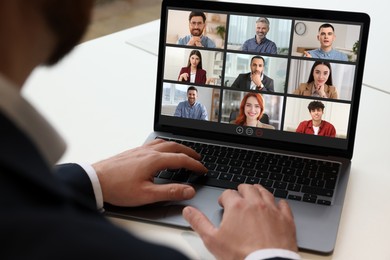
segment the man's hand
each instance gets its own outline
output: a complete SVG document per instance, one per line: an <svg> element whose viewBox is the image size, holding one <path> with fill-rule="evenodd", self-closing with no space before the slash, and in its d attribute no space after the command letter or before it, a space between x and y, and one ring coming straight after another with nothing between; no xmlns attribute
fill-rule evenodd
<svg viewBox="0 0 390 260"><path fill-rule="evenodd" d="M201 37L197 36L192 36L188 43L187 44L187 45L192 46L203 47L203 45L201 43Z"/></svg>
<svg viewBox="0 0 390 260"><path fill-rule="evenodd" d="M242 259L251 253L259 249L274 248L290 250L297 253L296 231L292 213L286 201L282 200L276 205L273 195L264 188L259 185L254 185L242 184L238 186L238 191L234 190L227 190L220 196L219 203L224 209L222 221L219 228L215 227L203 213L193 207L187 206L183 211L183 216L190 224L194 231L199 234L205 245L214 256L218 259Z"/></svg>
<svg viewBox="0 0 390 260"><path fill-rule="evenodd" d="M307 51L304 51L304 52L303 56L308 58L312 58L311 54Z"/></svg>
<svg viewBox="0 0 390 260"><path fill-rule="evenodd" d="M255 84L257 87L258 88L262 85L261 76L260 72L256 71L255 72L251 74L251 79ZM260 90L259 88L258 90Z"/></svg>
<svg viewBox="0 0 390 260"><path fill-rule="evenodd" d="M96 163L91 166L96 170L102 190L104 201L117 206L137 206L162 201L191 199L195 194L194 188L188 185L180 184L153 184L154 175L160 170L185 168L195 172L204 173L208 171L199 160L201 156L189 147L173 142L167 142L161 139L157 139L138 148L126 151L113 157Z"/></svg>

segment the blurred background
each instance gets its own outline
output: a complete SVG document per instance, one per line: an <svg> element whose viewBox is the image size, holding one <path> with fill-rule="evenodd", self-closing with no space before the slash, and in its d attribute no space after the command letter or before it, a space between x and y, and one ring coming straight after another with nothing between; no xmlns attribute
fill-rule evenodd
<svg viewBox="0 0 390 260"><path fill-rule="evenodd" d="M96 2L93 10L92 21L89 28L82 41L86 41L110 34L119 31L138 25L155 20L160 18L161 4L162 0L96 0Z"/></svg>

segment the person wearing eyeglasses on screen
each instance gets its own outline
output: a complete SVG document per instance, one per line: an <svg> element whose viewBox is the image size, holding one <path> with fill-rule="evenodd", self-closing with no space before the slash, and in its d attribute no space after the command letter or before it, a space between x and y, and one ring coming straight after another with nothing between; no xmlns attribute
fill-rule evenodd
<svg viewBox="0 0 390 260"><path fill-rule="evenodd" d="M194 11L189 14L189 27L190 35L188 35L178 40L177 44L182 45L184 45L200 47L215 48L216 46L215 42L208 37L204 35L204 31L206 27L206 16L203 12L195 11Z"/></svg>

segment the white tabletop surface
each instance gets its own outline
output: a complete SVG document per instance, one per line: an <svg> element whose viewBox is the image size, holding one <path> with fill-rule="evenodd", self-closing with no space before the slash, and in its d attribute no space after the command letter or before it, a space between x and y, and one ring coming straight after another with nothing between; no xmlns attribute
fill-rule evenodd
<svg viewBox="0 0 390 260"><path fill-rule="evenodd" d="M53 68L38 68L24 87L24 95L48 118L64 137L68 144L68 150L60 162L93 162L124 150L141 145L153 127L153 119L157 56L125 42L139 42L140 37L150 42L150 46L144 45L146 49L153 49L158 38L159 20L126 30L79 45L67 58ZM362 92L361 105L351 174L334 255L326 256L304 253L300 253L303 259L390 259L390 192L390 164L388 149L390 142L387 134L389 127L385 105L390 103L390 95L383 92L364 86ZM195 233L178 229L126 220L114 219L112 220L142 237L175 247L196 259L213 259ZM381 87L375 77L373 68L366 70L373 75L365 78L372 86ZM367 60L377 59L371 47ZM280 5L288 1L281 0ZM371 41L373 47L375 41Z"/></svg>

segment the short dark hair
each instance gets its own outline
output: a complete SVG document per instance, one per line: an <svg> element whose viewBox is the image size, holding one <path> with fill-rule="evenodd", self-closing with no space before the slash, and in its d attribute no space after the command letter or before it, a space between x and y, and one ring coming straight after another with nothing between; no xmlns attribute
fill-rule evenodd
<svg viewBox="0 0 390 260"><path fill-rule="evenodd" d="M262 56L258 55L256 55L252 57L251 60L250 64L252 64L253 59L262 59L265 66L265 60Z"/></svg>
<svg viewBox="0 0 390 260"><path fill-rule="evenodd" d="M191 90L196 90L194 91L198 92L197 88L193 86L190 86L189 88L188 86L187 93Z"/></svg>
<svg viewBox="0 0 390 260"><path fill-rule="evenodd" d="M335 31L333 26L331 24L327 23L324 24L323 24L319 27L318 31L319 31L323 28L332 28L333 32Z"/></svg>
<svg viewBox="0 0 390 260"><path fill-rule="evenodd" d="M200 16L203 18L203 22L207 21L206 20L206 16L203 12L197 11L192 11L189 15L189 21L193 18L191 17Z"/></svg>
<svg viewBox="0 0 390 260"><path fill-rule="evenodd" d="M313 101L311 102L310 102L308 106L309 112L314 110L317 109L321 109L323 111L325 107L323 103L320 101Z"/></svg>

